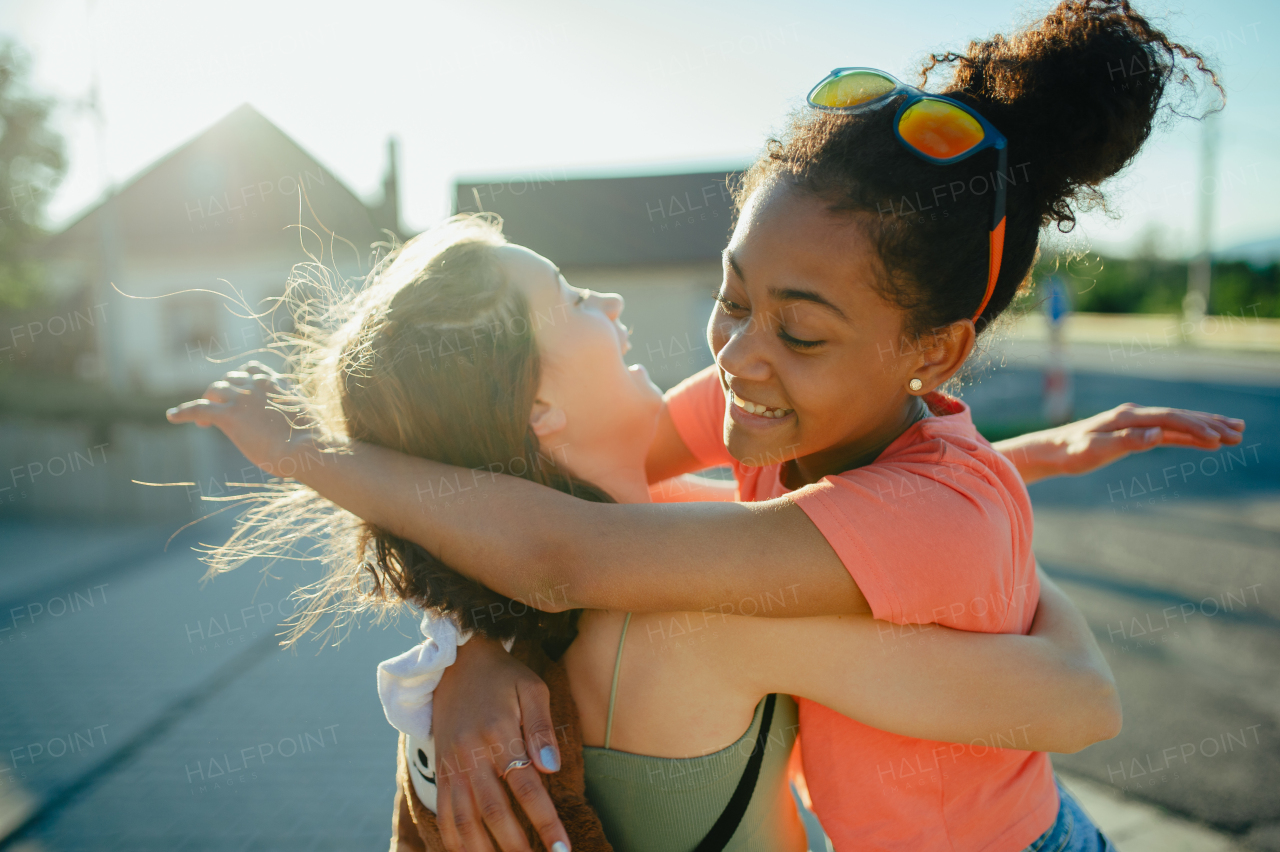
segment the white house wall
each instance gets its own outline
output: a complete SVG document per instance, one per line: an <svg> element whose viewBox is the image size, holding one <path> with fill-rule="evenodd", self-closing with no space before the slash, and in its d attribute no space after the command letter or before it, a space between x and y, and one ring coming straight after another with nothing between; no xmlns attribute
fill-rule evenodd
<svg viewBox="0 0 1280 852"><path fill-rule="evenodd" d="M124 372L131 386L157 395L200 389L223 372L253 357L271 364L272 356L261 351L268 341L271 318L253 319L250 313L267 311L271 305L268 299L282 295L294 257L280 256L244 261L219 268L208 260L176 258L142 262L127 260L116 284L127 296L111 291L103 311L102 332L117 336L114 342L124 362ZM194 328L189 334L175 334L175 325L185 321ZM354 267L341 270L344 275L358 275L360 271ZM277 311L277 329L286 316ZM227 297L195 291L215 291ZM192 317L203 320L192 324Z"/></svg>

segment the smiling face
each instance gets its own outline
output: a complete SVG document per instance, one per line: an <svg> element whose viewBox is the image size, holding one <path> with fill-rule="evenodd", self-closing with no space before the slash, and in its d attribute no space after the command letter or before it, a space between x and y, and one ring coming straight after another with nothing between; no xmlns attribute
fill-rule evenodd
<svg viewBox="0 0 1280 852"><path fill-rule="evenodd" d="M747 201L725 254L723 282L707 333L726 393L725 443L731 454L745 465L760 466L795 459L786 476L793 487L866 462L913 421L920 407L907 388L913 376L924 379L923 394L945 381L937 369L936 356L904 342L904 313L877 292L878 256L855 217L832 215L820 199L775 181L758 189Z"/></svg>
<svg viewBox="0 0 1280 852"><path fill-rule="evenodd" d="M541 360L541 379L531 421L545 452L585 479L600 476L587 468L600 465L607 456L617 465L640 466L654 435L662 392L651 383L643 366L627 367L623 357L629 349L628 331L619 319L625 303L617 294L603 294L570 286L554 264L527 248L508 244L496 250L506 278L525 295Z"/></svg>

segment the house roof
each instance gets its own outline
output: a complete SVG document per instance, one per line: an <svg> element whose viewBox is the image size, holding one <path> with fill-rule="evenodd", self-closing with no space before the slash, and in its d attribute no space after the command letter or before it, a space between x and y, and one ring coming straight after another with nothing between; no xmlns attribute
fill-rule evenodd
<svg viewBox="0 0 1280 852"><path fill-rule="evenodd" d="M115 234L120 252L129 257L179 255L240 255L299 251L298 223L323 232L321 226L352 242L366 255L370 243L381 238L364 203L305 150L250 105L242 105L195 138L158 160L116 191L114 222L103 223L103 203L98 203L46 243L45 252L54 257L99 252L104 231Z"/></svg>
<svg viewBox="0 0 1280 852"><path fill-rule="evenodd" d="M455 213L482 210L501 214L508 239L531 248L561 266L602 266L675 263L717 260L728 241L732 217L730 186L740 172L719 172L610 178L569 179L562 175L534 175L500 180L459 182L455 186Z"/></svg>

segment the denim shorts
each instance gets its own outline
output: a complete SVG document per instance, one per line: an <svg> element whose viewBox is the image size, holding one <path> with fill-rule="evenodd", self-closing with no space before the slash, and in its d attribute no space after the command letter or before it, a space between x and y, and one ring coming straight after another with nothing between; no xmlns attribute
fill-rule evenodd
<svg viewBox="0 0 1280 852"><path fill-rule="evenodd" d="M1057 786L1060 797L1060 808L1055 823L1023 852L1116 852L1116 848L1104 834L1095 826L1079 804L1058 782Z"/></svg>

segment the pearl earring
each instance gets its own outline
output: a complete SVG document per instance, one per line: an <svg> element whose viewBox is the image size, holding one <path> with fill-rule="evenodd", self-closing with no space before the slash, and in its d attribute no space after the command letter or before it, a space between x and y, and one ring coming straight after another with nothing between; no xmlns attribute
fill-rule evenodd
<svg viewBox="0 0 1280 852"><path fill-rule="evenodd" d="M910 380L908 386L911 391L920 391L923 386L923 382L918 378L914 378Z"/></svg>

